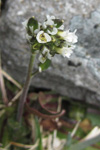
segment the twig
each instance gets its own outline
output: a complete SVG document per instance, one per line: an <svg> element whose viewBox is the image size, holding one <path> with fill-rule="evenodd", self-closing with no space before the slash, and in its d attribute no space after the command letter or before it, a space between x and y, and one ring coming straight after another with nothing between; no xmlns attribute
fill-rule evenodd
<svg viewBox="0 0 100 150"><path fill-rule="evenodd" d="M27 103L26 105L26 109L27 107L28 112L36 115L40 117L45 119L49 118L50 119L54 119L58 117L61 117L63 114L64 116L65 110L62 110L61 113L60 113L53 115L49 115L41 113L41 112L34 108L29 107Z"/></svg>
<svg viewBox="0 0 100 150"><path fill-rule="evenodd" d="M58 110L61 110L60 108L57 109L56 113L55 111L48 110L42 103L42 100L45 99L44 94L42 92L39 92L39 97L38 100L41 107L42 107L43 110L47 111L48 113L52 114L52 115L59 114L62 112ZM58 104L58 107L59 107L59 104ZM58 100L58 101L60 101ZM61 98L60 98L61 99ZM59 102L58 102L59 103Z"/></svg>

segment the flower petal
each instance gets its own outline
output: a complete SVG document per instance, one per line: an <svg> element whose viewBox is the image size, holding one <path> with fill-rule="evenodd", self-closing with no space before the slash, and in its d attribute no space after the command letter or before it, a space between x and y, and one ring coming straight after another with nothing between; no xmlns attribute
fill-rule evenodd
<svg viewBox="0 0 100 150"><path fill-rule="evenodd" d="M58 29L54 27L52 31L48 30L47 30L49 34L54 35L56 35L58 31Z"/></svg>
<svg viewBox="0 0 100 150"><path fill-rule="evenodd" d="M68 59L73 52L72 49L71 49L67 47L64 47L58 50L59 55L60 54L64 57L68 57Z"/></svg>
<svg viewBox="0 0 100 150"><path fill-rule="evenodd" d="M40 43L46 43L51 41L51 37L46 33L44 31L40 31L40 33L39 31L36 37L37 41Z"/></svg>
<svg viewBox="0 0 100 150"><path fill-rule="evenodd" d="M41 25L42 24L38 23L38 29L34 30L34 33L36 34L40 31L40 27Z"/></svg>
<svg viewBox="0 0 100 150"><path fill-rule="evenodd" d="M42 52L43 55L46 55L47 58L51 60L51 56L52 57L50 53L50 50L47 48L45 46Z"/></svg>
<svg viewBox="0 0 100 150"><path fill-rule="evenodd" d="M27 28L28 19L27 21L26 19L23 23L22 21L22 25L26 28Z"/></svg>
<svg viewBox="0 0 100 150"><path fill-rule="evenodd" d="M33 37L28 35L28 34L26 34L26 38L29 42L30 40L30 39Z"/></svg>
<svg viewBox="0 0 100 150"><path fill-rule="evenodd" d="M45 36L47 40L47 42L50 42L51 41L51 37L46 33L44 33Z"/></svg>
<svg viewBox="0 0 100 150"><path fill-rule="evenodd" d="M39 65L39 71L41 74L42 70L42 69Z"/></svg>
<svg viewBox="0 0 100 150"><path fill-rule="evenodd" d="M62 25L57 29L61 30L64 30L64 25Z"/></svg>
<svg viewBox="0 0 100 150"><path fill-rule="evenodd" d="M77 42L78 41L78 37L75 35L76 31L76 30L73 32L69 32L69 30L65 31L62 31L58 32L58 36L59 35L63 38L65 38L63 39L70 43L74 43L73 44Z"/></svg>
<svg viewBox="0 0 100 150"><path fill-rule="evenodd" d="M46 15L48 16L45 17L49 20L55 19L55 16Z"/></svg>
<svg viewBox="0 0 100 150"><path fill-rule="evenodd" d="M33 30L33 26L29 26L29 28L32 34L34 33Z"/></svg>
<svg viewBox="0 0 100 150"><path fill-rule="evenodd" d="M40 53L39 60L42 64L43 63L47 60L45 59L47 58L43 57Z"/></svg>

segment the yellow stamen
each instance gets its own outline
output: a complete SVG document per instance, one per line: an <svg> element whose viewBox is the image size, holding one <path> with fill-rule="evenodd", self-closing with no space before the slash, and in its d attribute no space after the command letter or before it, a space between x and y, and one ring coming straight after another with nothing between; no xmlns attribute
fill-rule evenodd
<svg viewBox="0 0 100 150"><path fill-rule="evenodd" d="M43 41L47 42L47 40L44 34L45 33L42 33L39 38L40 38L41 41Z"/></svg>

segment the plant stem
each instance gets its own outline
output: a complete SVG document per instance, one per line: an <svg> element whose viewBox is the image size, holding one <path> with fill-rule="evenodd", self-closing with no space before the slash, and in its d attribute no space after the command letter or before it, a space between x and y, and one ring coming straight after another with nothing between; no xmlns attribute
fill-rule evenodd
<svg viewBox="0 0 100 150"><path fill-rule="evenodd" d="M17 119L18 122L21 122L22 117L23 113L24 104L25 104L28 91L31 81L32 78L31 78L33 67L34 62L35 54L31 54L30 59L28 70L26 79L22 94L20 99L18 108Z"/></svg>

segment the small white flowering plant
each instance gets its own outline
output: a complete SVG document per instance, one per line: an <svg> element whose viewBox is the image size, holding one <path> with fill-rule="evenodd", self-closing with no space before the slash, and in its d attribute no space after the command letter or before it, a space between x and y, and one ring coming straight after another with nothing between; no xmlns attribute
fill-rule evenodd
<svg viewBox="0 0 100 150"><path fill-rule="evenodd" d="M47 66L46 63L48 63L48 67L49 67L50 61L52 57L54 57L55 54L60 54L65 57L67 57L69 58L72 53L75 46L74 44L76 43L78 39L76 35L75 36L76 30L73 32L68 31L70 30L64 31L64 29L63 20L57 19L53 16L50 16L48 14L46 19L43 23L39 23L34 17L32 17L27 21L24 24L26 28L27 32L27 33L26 37L31 46L31 52L34 53L35 51L39 51L39 63L40 61L39 67L41 71L42 71L45 65Z"/></svg>
<svg viewBox="0 0 100 150"><path fill-rule="evenodd" d="M74 48L75 48L75 44L78 40L78 38L76 35L76 30L73 32L68 31L70 30L64 31L64 24L63 26L64 21L59 19L57 19L53 16L51 16L47 15L46 19L43 23L39 23L34 17L28 18L30 19L26 21L22 24L25 26L27 32L26 37L30 45L31 49L31 56L30 60L28 73L25 85L23 89L23 91L22 96L19 105L18 113L19 112L18 116L18 120L20 120L21 116L22 116L23 108L28 90L31 77L32 70L33 68L33 64L34 58L37 52L39 53L39 57L38 58L39 62L38 67L39 72L41 72L46 69L50 66L52 57L56 56L55 55L55 54L59 54L63 56L63 57L67 57L69 58L72 53Z"/></svg>

